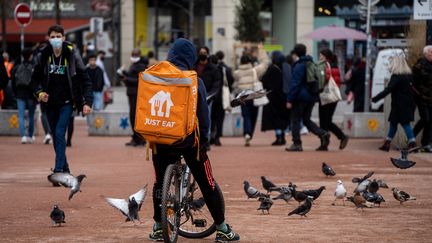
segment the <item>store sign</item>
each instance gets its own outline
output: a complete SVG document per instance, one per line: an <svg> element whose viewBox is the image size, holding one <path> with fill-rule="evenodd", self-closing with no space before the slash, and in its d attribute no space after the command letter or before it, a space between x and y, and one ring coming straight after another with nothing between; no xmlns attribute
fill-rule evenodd
<svg viewBox="0 0 432 243"><path fill-rule="evenodd" d="M55 2L51 1L30 1L30 9L33 11L55 11ZM68 2L61 2L60 0L60 10L65 12L69 12L76 11L76 3Z"/></svg>
<svg viewBox="0 0 432 243"><path fill-rule="evenodd" d="M432 19L432 0L414 0L414 20L428 20Z"/></svg>

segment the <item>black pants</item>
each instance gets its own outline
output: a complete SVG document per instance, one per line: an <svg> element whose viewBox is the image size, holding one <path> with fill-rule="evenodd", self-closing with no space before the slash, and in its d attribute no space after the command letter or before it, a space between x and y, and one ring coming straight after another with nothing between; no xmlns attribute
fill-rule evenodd
<svg viewBox="0 0 432 243"><path fill-rule="evenodd" d="M211 120L211 138L218 140L222 135L223 131L223 124L225 113L225 112L222 105L222 101L220 100L215 100L212 105Z"/></svg>
<svg viewBox="0 0 432 243"><path fill-rule="evenodd" d="M216 183L212 174L211 164L206 152L199 152L199 160L197 160L197 148L166 148L157 147L157 153L152 155L156 178L153 188L153 199L154 215L153 217L156 222L161 222L161 193L165 171L168 165L174 163L183 155L184 159L191 170L192 173L199 186L205 200L207 206L216 224L221 224L224 220L224 216L223 205L221 205L223 198L220 190Z"/></svg>
<svg viewBox="0 0 432 243"><path fill-rule="evenodd" d="M308 130L319 137L320 137L326 133L326 131L318 127L311 119L311 115L315 102L294 102L291 112L292 141L295 144L301 145L302 143L300 135L300 131L301 127L300 124L302 120L304 125L306 126Z"/></svg>
<svg viewBox="0 0 432 243"><path fill-rule="evenodd" d="M135 123L136 109L137 95L130 95L129 97L128 95L129 107L129 116L132 132L133 130L132 140L136 142L137 143L142 143L143 141L143 139L134 131Z"/></svg>
<svg viewBox="0 0 432 243"><path fill-rule="evenodd" d="M321 106L320 104L319 109L319 116L320 128L326 131L330 131L335 134L336 137L340 140L346 137L345 136L345 135L339 127L332 121L335 110L336 110L337 102L332 103Z"/></svg>
<svg viewBox="0 0 432 243"><path fill-rule="evenodd" d="M417 123L414 128L414 133L416 137L420 132L423 128L423 133L421 141L421 145L425 146L432 143L432 139L431 141L432 135L432 105L430 104L428 105L420 103L422 102L417 102L417 106L419 111L420 119Z"/></svg>

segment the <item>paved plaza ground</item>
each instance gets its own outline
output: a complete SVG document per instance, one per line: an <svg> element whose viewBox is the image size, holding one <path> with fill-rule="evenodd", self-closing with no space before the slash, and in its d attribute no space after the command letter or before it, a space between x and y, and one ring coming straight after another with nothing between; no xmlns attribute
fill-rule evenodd
<svg viewBox="0 0 432 243"><path fill-rule="evenodd" d="M398 157L397 150L387 153L377 150L382 139L352 139L344 152L337 149L338 143L333 137L329 152L314 152L320 141L311 134L304 137L304 153L286 153L283 147L268 146L274 139L273 133L257 133L250 147L243 147L243 138L222 138L223 147L215 147L209 152L215 177L224 192L227 222L241 235L242 242L432 242L432 196L430 187L432 182L432 154L416 154L411 157L418 165L407 170L400 170L392 166L389 156ZM150 162L145 160L145 149L124 146L129 137L88 137L85 120L78 120L72 146L67 153L73 175L84 173L88 176L83 182L82 189L71 201L67 201L68 189L50 186L46 178L54 164L54 153L51 145L44 145L40 135L34 145L20 145L18 137L0 137L0 242L148 242L147 237L152 225L151 192L146 199L141 214L142 224L135 226L130 223L124 223L124 217L106 203L101 196L125 197L147 183L151 188L154 178L153 168ZM257 210L259 203L253 199L247 200L243 190L243 181L248 179L254 187L262 188L260 178L263 174L277 184L287 184L291 181L297 184L299 189L315 189L324 184L327 189L317 201L306 218L286 215L297 206L297 202L275 201L269 215L263 215ZM379 189L386 201L380 208L367 208L363 212L347 202L345 206L331 206L337 179L341 179L350 193L356 187L351 181L352 176L362 176L370 171L376 172L373 178L385 180L390 187L397 187L415 196L417 200L400 205L393 197L390 189ZM54 204L58 204L66 213L66 224L62 227L52 227L49 214ZM332 178L326 178L321 172L321 165L324 161L329 163L338 174ZM178 242L213 242L214 235L205 239L195 240L180 238Z"/></svg>

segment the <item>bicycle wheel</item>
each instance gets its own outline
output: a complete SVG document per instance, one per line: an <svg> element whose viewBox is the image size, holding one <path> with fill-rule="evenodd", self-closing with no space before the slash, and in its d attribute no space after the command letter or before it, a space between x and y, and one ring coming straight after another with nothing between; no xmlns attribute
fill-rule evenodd
<svg viewBox="0 0 432 243"><path fill-rule="evenodd" d="M161 212L162 216L161 224L163 233L164 242L169 243L176 243L178 236L178 226L180 222L180 205L179 194L180 196L179 187L179 175L178 166L174 164L170 164L166 169L163 183L162 194Z"/></svg>
<svg viewBox="0 0 432 243"><path fill-rule="evenodd" d="M200 189L192 175L190 173L189 184L189 189L183 207L183 211L181 215L179 231L179 235L188 238L203 238L208 236L212 234L216 231L216 225L214 222L210 212L204 202L202 193ZM225 206L223 196L218 184L216 184L217 189L220 194L221 198L221 205L224 212Z"/></svg>

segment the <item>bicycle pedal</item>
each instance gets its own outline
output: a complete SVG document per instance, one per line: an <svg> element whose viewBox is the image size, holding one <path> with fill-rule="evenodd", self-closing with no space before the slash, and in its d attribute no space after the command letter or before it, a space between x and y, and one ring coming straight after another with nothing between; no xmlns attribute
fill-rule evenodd
<svg viewBox="0 0 432 243"><path fill-rule="evenodd" d="M195 219L194 221L193 219L193 224L197 227L206 227L207 225L206 219Z"/></svg>

